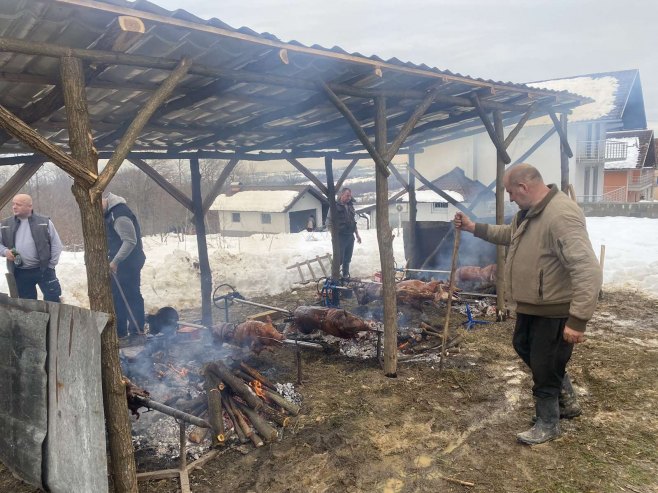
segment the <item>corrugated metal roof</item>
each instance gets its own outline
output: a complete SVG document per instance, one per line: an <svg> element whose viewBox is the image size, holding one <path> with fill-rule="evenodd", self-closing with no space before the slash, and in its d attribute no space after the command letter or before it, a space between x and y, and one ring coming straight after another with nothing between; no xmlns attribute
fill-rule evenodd
<svg viewBox="0 0 658 493"><path fill-rule="evenodd" d="M282 77L307 82L321 81L366 89L427 92L440 83L439 96L464 97L476 92L483 101L527 106L531 103L574 107L584 99L564 92L540 91L524 85L472 78L426 66L347 53L340 48L307 47L297 42L283 43L268 33L259 34L247 28L234 29L217 19L202 20L183 10L167 11L148 1L127 2L119 0L96 2L90 0L0 0L0 37L40 42L80 49L111 49L103 46L119 13L130 13L145 19L146 31L123 53L176 61L186 56L196 64L228 71L225 77L213 78L191 71L165 104L154 115L134 146L134 150L230 150L240 152L264 150L337 150L346 152L364 149L348 123L324 95L311 88L265 83L266 78ZM128 125L168 74L167 70L130 65L102 65L92 62L88 83L87 97L96 146L101 150L112 150ZM0 104L23 118L51 141L67 146L66 110L60 105L49 111L40 110L59 78L59 65L56 57L0 52ZM471 107L434 102L406 142L420 147L428 138L446 134L469 123L480 127L481 122ZM388 97L388 128L391 138L398 133L418 104L418 98ZM340 95L369 135L373 135L374 107L370 98ZM18 152L27 150L19 141L0 138L5 152ZM230 73L236 70L262 77L264 81L231 80Z"/></svg>

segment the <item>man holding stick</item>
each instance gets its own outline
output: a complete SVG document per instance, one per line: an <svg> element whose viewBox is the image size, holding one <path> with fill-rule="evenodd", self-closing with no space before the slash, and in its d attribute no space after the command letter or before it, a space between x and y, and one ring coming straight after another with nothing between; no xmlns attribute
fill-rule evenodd
<svg viewBox="0 0 658 493"><path fill-rule="evenodd" d="M536 416L536 422L531 429L516 436L520 442L532 445L552 440L559 435L559 418L574 418L582 413L566 370L574 345L583 342L586 324L593 314L602 281L601 270L588 237L584 215L580 208L554 185L545 185L539 171L529 164L520 164L507 171L504 177L504 186L511 200L521 208L509 225L476 224L460 211L454 218L455 226L489 242L508 246L505 268L505 296L516 304L517 317L513 340L514 349L532 371Z"/></svg>

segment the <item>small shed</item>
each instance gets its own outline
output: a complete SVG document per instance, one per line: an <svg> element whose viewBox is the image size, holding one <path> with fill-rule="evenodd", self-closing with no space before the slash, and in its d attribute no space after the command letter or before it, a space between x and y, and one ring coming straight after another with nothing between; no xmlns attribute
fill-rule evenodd
<svg viewBox="0 0 658 493"><path fill-rule="evenodd" d="M246 236L258 233L295 233L306 229L310 215L314 217L316 225L322 224L328 210L328 202L321 192L308 184L307 186L259 186L232 188L229 193L219 195L211 206L211 210L216 210L219 214L220 229L225 236Z"/></svg>

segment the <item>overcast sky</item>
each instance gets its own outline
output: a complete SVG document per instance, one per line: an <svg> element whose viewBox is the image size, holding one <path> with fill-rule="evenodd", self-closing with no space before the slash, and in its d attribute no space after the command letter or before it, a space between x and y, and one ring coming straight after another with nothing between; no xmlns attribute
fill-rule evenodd
<svg viewBox="0 0 658 493"><path fill-rule="evenodd" d="M181 8L205 19L215 17L234 27L246 26L258 32L271 32L283 41L297 40L307 45L318 44L325 47L339 46L347 51L425 64L465 75L501 81L524 82L636 68L640 73L649 127L658 132L658 1L649 0L305 0L151 0L169 10Z"/></svg>

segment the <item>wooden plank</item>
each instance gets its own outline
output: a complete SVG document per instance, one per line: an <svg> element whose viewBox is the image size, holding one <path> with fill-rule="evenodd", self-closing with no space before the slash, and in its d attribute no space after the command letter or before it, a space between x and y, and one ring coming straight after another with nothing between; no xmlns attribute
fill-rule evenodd
<svg viewBox="0 0 658 493"><path fill-rule="evenodd" d="M573 158L573 153L570 147L565 129L564 130L561 123L558 119L553 109L549 109L548 113L553 123L554 127L559 134L561 143L564 148L564 152L569 158Z"/></svg>
<svg viewBox="0 0 658 493"><path fill-rule="evenodd" d="M147 163L141 159L133 157L129 157L128 160L153 180L173 198L187 209L188 211L193 212L193 207L191 199L187 195L172 184L168 182L166 178L164 177Z"/></svg>
<svg viewBox="0 0 658 493"><path fill-rule="evenodd" d="M328 194L328 190L326 186L308 169L300 163L297 159L291 157L286 160L299 171L313 183L325 196Z"/></svg>
<svg viewBox="0 0 658 493"><path fill-rule="evenodd" d="M409 185L407 181L401 174L393 164L389 162L388 167L393 174L401 185L402 185L405 190L409 190Z"/></svg>
<svg viewBox="0 0 658 493"><path fill-rule="evenodd" d="M570 181L569 176L569 156L566 148L562 139L560 141L561 173L561 191L565 193L569 192ZM562 130L565 139L566 141L567 135L567 116L565 112L560 115L560 127Z"/></svg>
<svg viewBox="0 0 658 493"><path fill-rule="evenodd" d="M112 157L104 168L90 192L92 196L99 195L107 186L118 170L146 124L153 114L158 108L169 96L178 83L187 75L191 63L184 57L178 65L161 85L151 96L145 105L141 108L117 146L115 151Z"/></svg>
<svg viewBox="0 0 658 493"><path fill-rule="evenodd" d="M109 319L109 315L63 304L59 305L49 303L49 311L57 310L57 322L49 325L49 338L51 345L49 368L50 381L49 396L49 417L47 446L48 468L47 484L51 492L81 491L108 492L107 466L101 368L101 349L100 334Z"/></svg>
<svg viewBox="0 0 658 493"><path fill-rule="evenodd" d="M339 190L342 188L343 184L349 175L352 170L358 162L360 158L354 158L348 165L345 169L336 183L335 186L336 189Z"/></svg>
<svg viewBox="0 0 658 493"><path fill-rule="evenodd" d="M475 93L472 97L477 112L498 152L505 164L510 163L511 159L506 150L502 140L499 139L495 131L476 94Z"/></svg>
<svg viewBox="0 0 658 493"><path fill-rule="evenodd" d="M512 142L516 137L521 130L532 114L534 110L534 103L532 103L519 121L514 128L505 139L503 143L506 150Z"/></svg>

